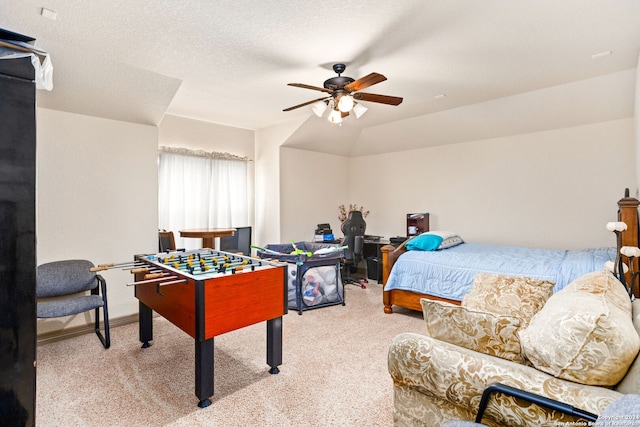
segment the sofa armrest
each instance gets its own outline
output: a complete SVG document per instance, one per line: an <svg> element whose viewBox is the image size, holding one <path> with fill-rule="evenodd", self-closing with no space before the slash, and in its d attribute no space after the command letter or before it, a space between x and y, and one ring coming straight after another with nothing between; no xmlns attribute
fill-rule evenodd
<svg viewBox="0 0 640 427"><path fill-rule="evenodd" d="M473 351L422 335L413 333L404 333L395 337L390 347L388 357L388 368L395 387L408 387L418 391L427 399L440 400L462 408L472 408L473 412L477 412L483 392L491 383L500 383L562 402L595 414L600 414L606 406L623 394L603 387L588 386L556 378L531 367ZM515 400L512 396L501 395L489 402L484 418L492 420L494 424L515 426L536 425L551 425L555 422L573 420L565 415L528 403Z"/></svg>

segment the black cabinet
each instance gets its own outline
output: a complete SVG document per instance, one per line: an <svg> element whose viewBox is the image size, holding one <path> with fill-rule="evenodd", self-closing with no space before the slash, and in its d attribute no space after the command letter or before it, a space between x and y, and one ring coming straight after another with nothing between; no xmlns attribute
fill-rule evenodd
<svg viewBox="0 0 640 427"><path fill-rule="evenodd" d="M382 256L381 247L387 245L391 245L391 241L384 239L365 239L363 247L363 256L366 260L367 274L367 279L375 280L380 284L382 284Z"/></svg>
<svg viewBox="0 0 640 427"><path fill-rule="evenodd" d="M36 347L36 312L35 281L36 257L35 234L36 121L34 70L29 57L10 59L0 59L0 426L35 425ZM11 37L11 33L0 31L0 38Z"/></svg>

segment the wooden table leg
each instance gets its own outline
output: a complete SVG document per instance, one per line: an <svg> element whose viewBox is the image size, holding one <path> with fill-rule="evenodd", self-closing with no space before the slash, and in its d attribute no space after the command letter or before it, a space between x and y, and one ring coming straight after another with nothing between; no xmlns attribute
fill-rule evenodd
<svg viewBox="0 0 640 427"><path fill-rule="evenodd" d="M206 248L215 249L215 238L207 238L203 237L202 240L202 248Z"/></svg>

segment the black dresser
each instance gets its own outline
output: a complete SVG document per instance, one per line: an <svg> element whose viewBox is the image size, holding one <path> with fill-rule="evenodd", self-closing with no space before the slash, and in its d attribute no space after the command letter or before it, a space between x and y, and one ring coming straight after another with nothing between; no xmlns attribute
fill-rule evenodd
<svg viewBox="0 0 640 427"><path fill-rule="evenodd" d="M35 426L36 354L36 289L35 194L36 172L36 90L34 80L35 73L30 57L9 59L0 59L0 426ZM32 39L0 29L0 39L28 42Z"/></svg>

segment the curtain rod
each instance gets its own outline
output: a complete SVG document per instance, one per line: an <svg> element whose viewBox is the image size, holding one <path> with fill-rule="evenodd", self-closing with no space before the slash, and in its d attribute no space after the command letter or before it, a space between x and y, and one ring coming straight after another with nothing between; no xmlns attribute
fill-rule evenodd
<svg viewBox="0 0 640 427"><path fill-rule="evenodd" d="M216 151L209 152L202 150L195 150L179 147L172 147L160 146L158 151L174 154L208 158L212 159L225 160L252 161L248 157L244 156L244 157L225 152L214 152Z"/></svg>

